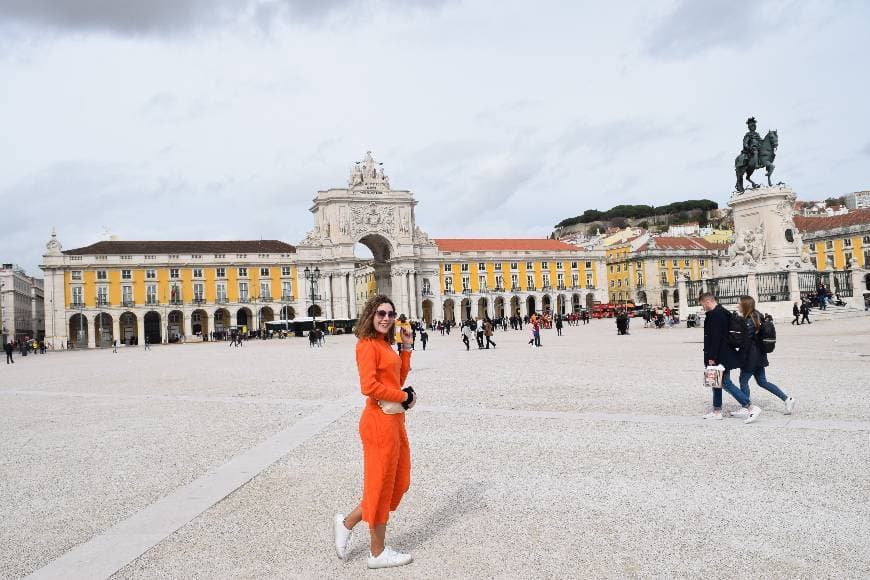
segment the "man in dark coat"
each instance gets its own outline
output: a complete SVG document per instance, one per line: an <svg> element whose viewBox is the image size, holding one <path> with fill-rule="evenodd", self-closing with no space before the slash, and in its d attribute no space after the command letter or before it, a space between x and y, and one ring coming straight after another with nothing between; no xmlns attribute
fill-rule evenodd
<svg viewBox="0 0 870 580"><path fill-rule="evenodd" d="M742 361L738 352L729 346L726 338L729 331L730 313L716 301L715 297L710 292L705 292L699 297L699 301L706 312L706 316L704 324L704 344L703 353L705 366L723 365L724 369L721 389L713 388L713 410L705 415L705 419L722 419L722 389L728 391L742 406L750 408L750 413L745 422L749 423L754 421L760 413L760 408L751 404L750 399L731 381L730 370L740 368Z"/></svg>
<svg viewBox="0 0 870 580"><path fill-rule="evenodd" d="M13 346L11 342L7 342L4 346L4 350L6 355L6 364L14 364L13 355Z"/></svg>

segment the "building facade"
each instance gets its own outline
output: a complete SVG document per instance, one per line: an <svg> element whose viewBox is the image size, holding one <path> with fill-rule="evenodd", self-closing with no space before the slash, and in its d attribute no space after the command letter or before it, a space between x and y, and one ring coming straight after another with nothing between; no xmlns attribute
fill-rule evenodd
<svg viewBox="0 0 870 580"><path fill-rule="evenodd" d="M870 209L858 209L842 215L826 217L814 217L794 216L795 224L802 234L804 250L809 256L813 266L820 270L843 270L850 269L849 265L870 269Z"/></svg>
<svg viewBox="0 0 870 580"><path fill-rule="evenodd" d="M29 339L42 339L45 335L44 316L45 318L44 303L43 280L30 276L20 267L13 264L3 264L0 270L0 329L3 343L10 341L19 341Z"/></svg>
<svg viewBox="0 0 870 580"><path fill-rule="evenodd" d="M315 225L296 246L275 240L241 241L105 241L65 251L54 232L46 247L42 267L46 275L46 339L56 347L106 347L115 341L136 344L219 337L231 329L260 331L268 321L310 316L331 319L355 319L364 300L376 292L390 295L399 311L414 319L461 321L474 316L556 311L567 313L607 298L603 252L548 239L432 239L416 225L416 201L410 191L392 189L381 165L369 154L353 166L347 187L318 191L311 207ZM357 243L367 246L374 258L364 261L353 254ZM313 282L304 272L318 272Z"/></svg>
<svg viewBox="0 0 870 580"><path fill-rule="evenodd" d="M629 302L635 304L676 307L679 303L678 281L681 276L688 281L700 280L714 273L727 248L725 244L715 244L698 237L652 236L645 234L607 248L606 253L609 301L615 304Z"/></svg>
<svg viewBox="0 0 870 580"><path fill-rule="evenodd" d="M866 191L853 192L845 195L847 208L851 210L860 209L870 209L870 190L864 190Z"/></svg>

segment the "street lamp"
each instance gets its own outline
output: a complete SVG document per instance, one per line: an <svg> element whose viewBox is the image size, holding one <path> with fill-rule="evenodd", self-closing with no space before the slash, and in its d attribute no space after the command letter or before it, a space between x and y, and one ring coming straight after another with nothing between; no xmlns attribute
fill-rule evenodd
<svg viewBox="0 0 870 580"><path fill-rule="evenodd" d="M321 273L318 267L315 267L313 271L307 266L304 270L304 278L309 281L310 287L310 293L312 305L311 310L313 326L316 329L316 311L314 307L316 306L315 302L317 298L316 290L318 281L321 276Z"/></svg>

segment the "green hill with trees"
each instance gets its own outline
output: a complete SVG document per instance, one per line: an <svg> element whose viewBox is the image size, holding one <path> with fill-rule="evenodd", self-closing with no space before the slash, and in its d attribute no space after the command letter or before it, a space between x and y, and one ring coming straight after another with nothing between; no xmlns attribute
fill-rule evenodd
<svg viewBox="0 0 870 580"><path fill-rule="evenodd" d="M624 222L630 221L634 223L651 218L650 221L657 223L665 222L671 224L684 223L694 218L700 221L706 221L703 217L708 211L718 209L718 203L707 199L676 202L661 206L639 205L618 205L608 210L604 211L593 209L587 210L581 215L565 219L556 224L556 228L564 228L581 224Z"/></svg>

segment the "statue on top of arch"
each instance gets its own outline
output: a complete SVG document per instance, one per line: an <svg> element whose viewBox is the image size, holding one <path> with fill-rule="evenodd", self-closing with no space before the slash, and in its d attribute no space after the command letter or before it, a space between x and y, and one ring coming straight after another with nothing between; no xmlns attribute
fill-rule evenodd
<svg viewBox="0 0 870 580"><path fill-rule="evenodd" d="M367 151L363 160L355 163L351 171L349 182L349 188L357 190L371 190L374 192L390 191L390 186L389 181L387 177L384 173L382 163L376 162L372 156L371 151Z"/></svg>

